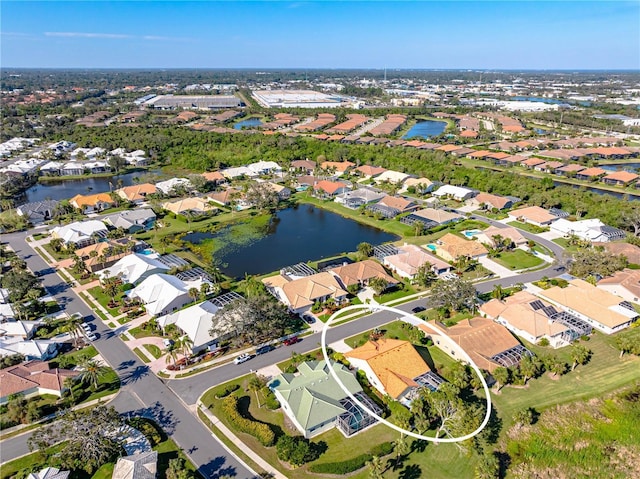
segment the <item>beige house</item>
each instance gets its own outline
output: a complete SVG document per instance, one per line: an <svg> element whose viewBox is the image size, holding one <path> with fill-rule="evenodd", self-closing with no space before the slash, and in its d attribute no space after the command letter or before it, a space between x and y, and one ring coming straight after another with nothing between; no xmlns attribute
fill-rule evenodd
<svg viewBox="0 0 640 479"><path fill-rule="evenodd" d="M611 334L626 328L638 319L638 314L623 298L580 279L575 279L569 282L569 286L562 288L556 286L540 292L539 296L584 321L605 334Z"/></svg>
<svg viewBox="0 0 640 479"><path fill-rule="evenodd" d="M412 178L410 177L405 180L403 184L403 188L399 191L406 192L409 188L413 187L417 193L424 194L432 191L435 185L432 181L427 178Z"/></svg>
<svg viewBox="0 0 640 479"><path fill-rule="evenodd" d="M543 208L536 206L531 206L529 207L519 208L508 213L508 215L512 220L519 221L542 227L550 225L553 222L559 218Z"/></svg>
<svg viewBox="0 0 640 479"><path fill-rule="evenodd" d="M139 204L145 201L148 195L157 193L156 186L150 183L144 183L126 187L116 190L116 192L121 198L134 203Z"/></svg>
<svg viewBox="0 0 640 479"><path fill-rule="evenodd" d="M466 240L450 233L448 233L436 241L436 248L435 253L439 256L447 261L454 262L463 257L471 259L477 259L487 255L488 251L480 242L472 240Z"/></svg>
<svg viewBox="0 0 640 479"><path fill-rule="evenodd" d="M506 208L510 208L513 204L513 201L510 199L502 196L485 193L481 192L473 198L469 200L470 204L482 207L486 209L496 209L501 210Z"/></svg>
<svg viewBox="0 0 640 479"><path fill-rule="evenodd" d="M273 294L293 312L300 314L309 311L315 302L322 303L331 298L339 305L347 300L348 292L342 288L342 286L334 275L328 272L321 272L313 275L291 280L287 277L280 275L264 278L262 281L270 292Z"/></svg>
<svg viewBox="0 0 640 479"><path fill-rule="evenodd" d="M598 287L613 294L621 297L625 300L638 304L640 304L640 270L625 269L622 271L616 272L613 276L602 279L598 283Z"/></svg>
<svg viewBox="0 0 640 479"><path fill-rule="evenodd" d="M429 264L432 271L436 274L443 274L451 271L451 265L433 255L428 253L423 249L415 245L405 245L398 248L397 254L384 257L383 264L401 277L406 278L413 279L423 265Z"/></svg>
<svg viewBox="0 0 640 479"><path fill-rule="evenodd" d="M387 282L388 287L397 285L399 281L389 275L381 264L373 260L370 259L362 261L344 265L330 270L330 273L337 277L345 289L352 285L357 285L361 287L368 285L370 280L374 278L381 278Z"/></svg>
<svg viewBox="0 0 640 479"><path fill-rule="evenodd" d="M495 242L493 237L499 235L506 240L510 240L514 247L520 247L528 244L528 240L515 228L511 227L501 228L491 226L475 236L477 241L491 247L495 247Z"/></svg>
<svg viewBox="0 0 640 479"><path fill-rule="evenodd" d="M193 213L200 214L214 212L218 209L211 204L212 200L208 198L192 197L166 202L162 204L162 208L177 214Z"/></svg>

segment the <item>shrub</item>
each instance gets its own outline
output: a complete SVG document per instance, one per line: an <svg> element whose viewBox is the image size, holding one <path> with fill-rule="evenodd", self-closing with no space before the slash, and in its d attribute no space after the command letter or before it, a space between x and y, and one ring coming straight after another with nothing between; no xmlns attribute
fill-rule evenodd
<svg viewBox="0 0 640 479"><path fill-rule="evenodd" d="M370 454L373 456L382 457L392 453L394 449L394 446L392 442L386 442L377 445L371 449Z"/></svg>
<svg viewBox="0 0 640 479"><path fill-rule="evenodd" d="M219 399L226 397L233 392L239 389L240 386L237 384L229 384L216 393L215 397Z"/></svg>
<svg viewBox="0 0 640 479"><path fill-rule="evenodd" d="M239 431L246 433L256 438L263 446L268 447L273 445L275 441L275 435L268 425L251 420L244 417L240 414L237 408L238 398L235 396L228 396L223 400L222 407L226 416Z"/></svg>
<svg viewBox="0 0 640 479"><path fill-rule="evenodd" d="M265 406L270 410L275 410L279 408L280 404L275 395L269 388L265 388L263 391L265 392Z"/></svg>
<svg viewBox="0 0 640 479"><path fill-rule="evenodd" d="M285 434L285 435L280 436L276 444L277 455L280 460L287 462L294 466L299 466L316 459L317 456L311 443L306 439L304 437L298 436L293 437Z"/></svg>
<svg viewBox="0 0 640 479"><path fill-rule="evenodd" d="M393 445L390 441L376 445L369 453L360 455L345 461L327 463L313 464L309 466L309 471L314 473L325 474L332 474L341 475L348 474L364 467L367 462L371 460L373 456L382 457L390 454L393 450Z"/></svg>
<svg viewBox="0 0 640 479"><path fill-rule="evenodd" d="M127 421L130 426L136 429L142 433L149 441L152 447L153 447L162 442L162 436L161 434L152 422L147 419L140 417L133 417Z"/></svg>

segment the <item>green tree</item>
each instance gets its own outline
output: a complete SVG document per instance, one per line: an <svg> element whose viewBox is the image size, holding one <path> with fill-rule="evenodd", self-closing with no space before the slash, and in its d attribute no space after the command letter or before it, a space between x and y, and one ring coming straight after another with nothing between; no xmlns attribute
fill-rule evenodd
<svg viewBox="0 0 640 479"><path fill-rule="evenodd" d="M393 442L394 450L396 454L396 463L395 467L400 467L401 462L403 457L410 451L410 447L406 437L402 432L399 437Z"/></svg>
<svg viewBox="0 0 640 479"><path fill-rule="evenodd" d="M380 295L386 288L387 290L388 285L387 281L383 278L379 277L376 277L369 280L368 285L370 287L373 289L376 295Z"/></svg>
<svg viewBox="0 0 640 479"><path fill-rule="evenodd" d="M357 250L362 258L365 259L372 256L374 248L373 247L370 243L364 242L360 242L357 247Z"/></svg>
<svg viewBox="0 0 640 479"><path fill-rule="evenodd" d="M497 457L494 453L486 453L481 456L477 462L474 473L474 479L498 479L500 476L500 466L499 461Z"/></svg>
<svg viewBox="0 0 640 479"><path fill-rule="evenodd" d="M524 384L526 384L529 378L534 377L539 373L540 366L533 356L526 355L522 357L519 366L520 373L523 375Z"/></svg>
<svg viewBox="0 0 640 479"><path fill-rule="evenodd" d="M82 371L79 377L81 382L90 384L94 390L96 390L100 379L107 373L109 369L94 359L85 357L80 361L78 365L81 371Z"/></svg>
<svg viewBox="0 0 640 479"><path fill-rule="evenodd" d="M522 425L532 425L534 418L534 412L532 408L526 408L517 411L514 414L513 419L514 423Z"/></svg>
<svg viewBox="0 0 640 479"><path fill-rule="evenodd" d="M175 341L170 343L169 344L166 349L167 355L165 360L167 364L168 363L173 362L174 367L177 362L177 358L179 350L179 344Z"/></svg>
<svg viewBox="0 0 640 479"><path fill-rule="evenodd" d="M592 351L586 347L582 345L578 344L573 346L571 350L571 357L573 362L571 370L573 371L578 365L582 365L587 364L590 359L592 355Z"/></svg>
<svg viewBox="0 0 640 479"><path fill-rule="evenodd" d="M194 303L197 301L200 295L200 293L198 289L194 287L193 287L188 290L188 294Z"/></svg>
<svg viewBox="0 0 640 479"><path fill-rule="evenodd" d="M633 331L629 332L624 332L618 333L615 339L615 343L616 347L620 350L620 359L626 353L640 355L640 342L633 335L632 337Z"/></svg>
<svg viewBox="0 0 640 479"><path fill-rule="evenodd" d="M505 385L508 383L510 377L510 373L508 369L504 367L500 366L493 371L492 375L496 382L498 391Z"/></svg>
<svg viewBox="0 0 640 479"><path fill-rule="evenodd" d="M431 289L431 299L433 306L437 308L441 307L445 307L455 311L464 311L462 310L474 311L475 307L477 294L473 285L468 281L458 277L446 280L439 280L434 283Z"/></svg>
<svg viewBox="0 0 640 479"><path fill-rule="evenodd" d="M435 272L434 272L430 263L425 263L419 267L414 278L415 283L422 287L429 287L437 280L437 276Z"/></svg>
<svg viewBox="0 0 640 479"><path fill-rule="evenodd" d="M177 458L173 459L170 459L168 463L168 467L166 471L166 479L191 479L194 477L192 472L187 469L185 462L183 458Z"/></svg>
<svg viewBox="0 0 640 479"><path fill-rule="evenodd" d="M366 465L369 469L369 477L372 479L382 479L384 470L384 466L382 460L379 456L373 456L370 461L366 461Z"/></svg>
<svg viewBox="0 0 640 479"><path fill-rule="evenodd" d="M255 393L256 398L256 402L259 409L261 406L258 393L266 386L266 378L255 373L249 380L248 384L248 388Z"/></svg>

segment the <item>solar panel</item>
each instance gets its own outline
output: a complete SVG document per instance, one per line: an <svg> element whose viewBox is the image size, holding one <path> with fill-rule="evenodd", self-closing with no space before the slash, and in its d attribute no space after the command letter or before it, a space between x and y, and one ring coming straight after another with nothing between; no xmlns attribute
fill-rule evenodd
<svg viewBox="0 0 640 479"><path fill-rule="evenodd" d="M544 307L542 310L547 317L552 318L557 312L553 306L546 306L548 307Z"/></svg>
<svg viewBox="0 0 640 479"><path fill-rule="evenodd" d="M546 308L545 307L544 303L540 300L534 300L534 301L530 303L530 305L533 309L535 311L542 309Z"/></svg>

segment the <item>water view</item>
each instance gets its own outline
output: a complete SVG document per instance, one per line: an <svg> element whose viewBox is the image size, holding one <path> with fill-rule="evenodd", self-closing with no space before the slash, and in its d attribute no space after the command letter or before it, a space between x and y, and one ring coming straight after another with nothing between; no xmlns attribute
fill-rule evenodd
<svg viewBox="0 0 640 479"><path fill-rule="evenodd" d="M263 124L261 120L258 118L250 118L239 122L235 124L233 128L237 130L241 130L243 128L250 128L261 125Z"/></svg>
<svg viewBox="0 0 640 479"><path fill-rule="evenodd" d="M616 164L600 165L601 168L610 171L622 171L620 170L629 171L638 174L640 171L640 163L619 163L621 164Z"/></svg>
<svg viewBox="0 0 640 479"><path fill-rule="evenodd" d="M90 178L73 180L59 181L48 183L37 183L25 191L21 203L40 201L47 199L60 200L68 199L78 194L92 194L106 192L117 189L121 179L123 186L130 186L135 184L134 178L151 173L156 173L153 171L140 171L117 176L110 177Z"/></svg>
<svg viewBox="0 0 640 479"><path fill-rule="evenodd" d="M442 121L427 120L416 123L401 139L410 139L415 137L428 138L439 135L446 129L447 123Z"/></svg>
<svg viewBox="0 0 640 479"><path fill-rule="evenodd" d="M301 262L334 256L344 252L355 251L359 243L366 242L374 245L399 239L399 237L343 217L337 214L307 205L300 206L279 211L271 223L258 233L245 231L241 234L231 226L213 234L199 232L186 235L182 239L196 244L206 240L214 240L215 258L220 262L222 272L232 277L241 277L245 274L262 274L278 270L283 267Z"/></svg>

